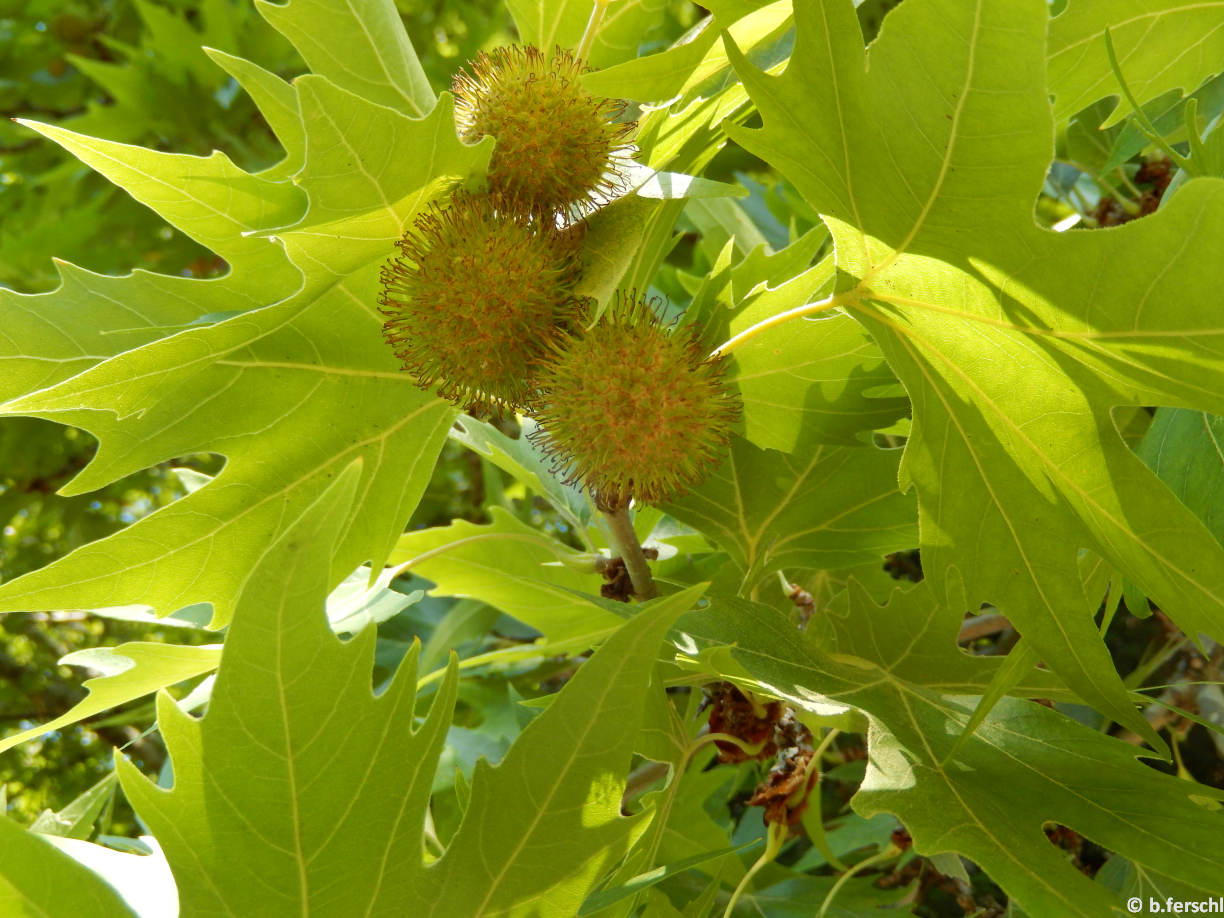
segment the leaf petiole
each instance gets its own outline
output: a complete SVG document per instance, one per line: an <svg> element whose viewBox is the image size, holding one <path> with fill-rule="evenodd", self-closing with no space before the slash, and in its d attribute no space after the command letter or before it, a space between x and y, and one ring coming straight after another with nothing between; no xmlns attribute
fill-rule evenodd
<svg viewBox="0 0 1224 918"><path fill-rule="evenodd" d="M858 288L841 294L836 294L819 301L803 305L777 314L761 321L734 335L711 352L711 357L731 352L748 340L763 332L796 318L800 318L837 308L861 298Z"/></svg>
<svg viewBox="0 0 1224 918"><path fill-rule="evenodd" d="M1141 107L1126 82L1116 56L1110 29L1106 27L1104 34L1107 55L1111 69L1125 98L1132 107L1135 119L1140 130L1180 168L1193 175L1191 161L1176 151L1160 134Z"/></svg>
<svg viewBox="0 0 1224 918"><path fill-rule="evenodd" d="M611 0L594 0L594 5L580 44L576 53L577 59L585 63L588 57L608 6Z"/></svg>

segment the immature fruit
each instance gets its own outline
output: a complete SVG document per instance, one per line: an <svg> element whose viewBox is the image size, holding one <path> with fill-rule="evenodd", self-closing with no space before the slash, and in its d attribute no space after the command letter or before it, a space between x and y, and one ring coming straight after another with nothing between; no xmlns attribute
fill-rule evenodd
<svg viewBox="0 0 1224 918"><path fill-rule="evenodd" d="M403 256L390 259L382 268L384 336L407 369L425 389L436 387L438 394L474 411L522 407L533 389L532 376L553 341L567 330L580 313L580 302L571 295L580 267L573 239L513 214L501 213L491 198L458 193L444 206L434 205L415 221L414 227L398 243Z"/></svg>
<svg viewBox="0 0 1224 918"><path fill-rule="evenodd" d="M488 174L490 192L504 196L526 210L550 216L575 205L608 198L624 183L621 173L627 156L625 140L633 125L615 122L624 104L590 95L578 83L585 66L570 53L559 48L550 61L534 46L510 46L483 53L473 62L471 75L461 70L454 80L455 110L460 137L472 143L489 134L497 139Z"/></svg>
<svg viewBox="0 0 1224 918"><path fill-rule="evenodd" d="M720 455L738 411L738 400L726 387L723 361L708 358L696 332L688 326L668 330L659 320L649 302L634 295L619 296L616 304L591 328L569 336L555 346L555 354L541 372L538 441L554 461L554 470L570 484L586 485L603 509L617 509L632 499L652 503L664 501L699 481Z"/></svg>

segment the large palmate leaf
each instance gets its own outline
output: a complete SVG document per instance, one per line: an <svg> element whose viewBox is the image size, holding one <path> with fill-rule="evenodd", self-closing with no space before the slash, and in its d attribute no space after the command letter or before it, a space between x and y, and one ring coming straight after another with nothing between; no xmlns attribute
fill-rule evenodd
<svg viewBox="0 0 1224 918"><path fill-rule="evenodd" d="M780 323L737 345L730 375L741 392L746 438L759 446L802 454L824 443L857 444L866 431L887 427L909 407L903 397L872 397L872 393L897 382L861 325L845 315L828 315L797 323ZM763 321L812 301L817 281L832 280L832 258L776 286L743 297L736 305L740 307L728 324L727 333L731 337Z"/></svg>
<svg viewBox="0 0 1224 918"><path fill-rule="evenodd" d="M174 788L158 789L126 761L119 766L122 784L138 813L158 837L175 874L185 914L244 915L259 913L395 915L417 910L444 915L570 915L599 875L626 848L638 822L619 817L620 794L657 651L668 628L700 595L699 588L656 602L615 633L521 736L498 767L478 766L464 823L438 863L425 865L424 830L430 787L457 693L457 669L451 669L415 730L416 649L377 698L369 687L376 631L369 627L345 644L330 632L323 609L330 553L359 485L359 469L352 465L260 559L231 626L209 712L201 722L182 713L167 694L159 697L159 718L174 764Z"/></svg>
<svg viewBox="0 0 1224 918"><path fill-rule="evenodd" d="M215 624L224 624L248 575L247 565L351 460L362 458L362 500L354 506L331 571L333 584L367 559L378 569L420 496L454 410L414 386L380 339L378 269L407 222L451 181L483 173L491 144L467 148L456 138L449 96L419 119L352 94L324 77L306 75L290 88L258 70L235 68L258 86L254 97L272 108L271 122L287 126L290 104L302 132L283 129L285 143L305 141L294 183L242 173L220 154L204 159L153 152L85 137L57 128L39 128L188 233L230 259L234 273L221 281L199 282L136 278L102 281L78 275L53 296L15 303L20 321L3 341L22 375L23 387L7 391L3 411L41 416L87 428L101 440L97 457L65 491L77 494L178 454L207 451L225 454L228 466L212 483L126 530L0 589L0 608L12 609L148 604L163 614L196 601L214 602ZM370 2L357 8L297 2L275 9L274 22L295 40L325 32L333 42L356 41L392 4ZM39 351L49 329L68 326L66 316L79 316L84 328L65 333L59 360L84 371L75 376L22 355ZM377 55L397 54L404 73L417 66L405 38L381 35ZM361 90L369 80L370 60L346 63L334 77ZM395 97L410 112L427 97L400 87ZM225 300L232 281L258 293ZM147 308L160 295L174 306Z"/></svg>
<svg viewBox="0 0 1224 918"><path fill-rule="evenodd" d="M621 859L645 823L620 817L624 778L636 740L659 648L671 625L701 597L704 587L700 584L648 604L613 635L578 672L541 716L531 722L496 769L478 762L466 818L438 866L438 891L425 899L430 917L504 915L525 918L567 918L575 913L596 882Z"/></svg>
<svg viewBox="0 0 1224 918"><path fill-rule="evenodd" d="M814 254L828 239L820 227L772 256L761 245L732 267L720 256L716 269L703 280L690 309L703 317L710 342L730 340L735 352L727 374L739 390L745 437L758 446L803 454L819 444L862 445L873 430L884 429L908 411L908 400L886 390L899 388L879 349L861 325L846 315L826 315L800 322L788 322L781 318L832 291L835 265L832 255L809 267ZM751 337L741 340L736 336L752 329Z"/></svg>
<svg viewBox="0 0 1224 918"><path fill-rule="evenodd" d="M836 570L879 559L886 553L912 546L917 540L914 501L896 490L897 453L867 448L817 446L797 456L757 448L737 436L732 443L727 459L709 477L703 486L666 506L670 514L708 534L731 556L741 573L743 589L751 588L770 570L822 569Z"/></svg>
<svg viewBox="0 0 1224 918"><path fill-rule="evenodd" d="M740 60L740 71L764 118L761 131L734 131L746 146L776 165L823 215L835 238L839 285L825 309L840 306L870 330L913 401L914 425L902 465L902 482L918 489L924 572L952 616L987 600L1006 613L1047 663L1084 699L1150 739L1155 735L1130 704L1091 620L1100 596L1085 596L1076 565L1080 548L1091 548L1142 586L1189 633L1224 633L1224 553L1195 516L1130 452L1115 431L1110 412L1118 405L1169 404L1219 412L1224 406L1224 367L1218 343L1224 329L1209 320L1224 276L1224 265L1215 255L1224 240L1224 183L1191 182L1160 213L1117 230L1056 235L1034 225L1033 203L1052 154L1052 128L1044 81L1045 4L1037 0L962 3L957 0L911 0L893 11L867 60L850 3L825 0L799 8L797 50L785 75L772 79Z"/></svg>
<svg viewBox="0 0 1224 918"><path fill-rule="evenodd" d="M217 280L194 280L139 272L122 278L100 276L60 262L61 285L54 293L23 295L0 288L0 343L3 347L4 374L0 374L0 398L6 401L55 384L124 351L144 345L206 316L252 309L262 304L258 288L248 289L243 261L234 265L231 275Z"/></svg>
<svg viewBox="0 0 1224 918"><path fill-rule="evenodd" d="M955 623L939 615L939 602L924 584L878 607L859 590L852 590L844 618L832 623L833 639L825 645L799 633L776 611L740 600L714 598L710 611L680 620L679 627L698 643L735 644L731 654L756 685L810 710L826 714L830 704L852 706L870 718L868 775L852 804L859 813L895 812L912 835L919 853L959 852L983 867L1028 914L1095 917L1121 907L1121 898L1077 872L1042 832L1045 822L1061 823L1152 871L1186 882L1205 897L1224 882L1224 860L1215 841L1224 827L1222 818L1193 797L1224 794L1156 772L1136 760L1136 747L1087 728L1032 700L1003 699L953 755L957 739L1001 660L968 656L953 648ZM1032 670L1022 676L1014 694L1045 697L1062 694L1048 673Z"/></svg>
<svg viewBox="0 0 1224 918"><path fill-rule="evenodd" d="M410 116L424 116L433 106L435 99L392 0L359 0L353 3L339 4L324 0L295 0L282 4L258 0L257 6L265 18L294 44L313 72L325 77L335 85L372 102Z"/></svg>
<svg viewBox="0 0 1224 918"><path fill-rule="evenodd" d="M337 913L358 903L349 898L359 886L361 910L381 901L388 873L422 861L422 825L428 791L457 693L453 670L435 697L426 722L414 731L415 652L410 655L390 686L376 699L370 687L374 629L368 628L344 644L329 631L323 609L329 555L356 488L359 470L353 465L264 553L229 633L208 716L201 722L182 712L168 694L158 696L158 717L174 766L174 788L158 789L125 760L119 762L120 777L129 800L162 845L174 873L185 914L242 915L260 911Z"/></svg>
<svg viewBox="0 0 1224 918"><path fill-rule="evenodd" d="M1189 93L1208 77L1224 69L1224 8L1218 3L1185 4L1176 0L1073 0L1050 24L1048 55L1050 90L1055 97L1054 114L1059 121L1100 99L1115 95L1119 102L1102 126L1114 125L1131 111L1108 61L1105 33L1109 29L1123 78L1141 105L1174 88Z"/></svg>

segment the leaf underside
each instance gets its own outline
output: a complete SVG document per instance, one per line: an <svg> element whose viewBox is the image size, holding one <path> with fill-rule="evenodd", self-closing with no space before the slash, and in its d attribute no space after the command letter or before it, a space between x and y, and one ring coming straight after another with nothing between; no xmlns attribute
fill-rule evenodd
<svg viewBox="0 0 1224 918"><path fill-rule="evenodd" d="M851 707L870 722L868 775L853 804L859 814L896 813L923 855L956 852L977 861L1028 913L1095 916L1119 907L1111 893L1076 872L1042 832L1056 822L1203 897L1224 887L1212 790L1163 776L1136 760L1136 749L1030 700L1082 701L1157 744L1115 670L1094 623L1107 578L1083 575L1087 558L1123 574L1192 636L1224 637L1224 552L1209 502L1219 468L1183 457L1224 412L1224 330L1215 307L1224 281L1224 182L1193 180L1155 214L1118 229L1055 235L1036 226L1032 207L1052 158L1055 122L1117 90L1102 45L1107 26L1139 103L1200 84L1220 58L1224 13L1214 8L1075 0L1051 22L1044 0L909 0L893 11L868 50L846 0L713 2L714 25L687 44L636 60L637 39L662 19L665 3L621 0L593 45L592 87L624 78L643 102L642 162L696 173L729 135L778 170L824 222L806 244L723 262L699 286L705 322L727 337L827 295L824 311L768 329L738 346L728 375L744 399L744 428L705 484L665 509L718 546L728 563L706 610L681 618L678 645L719 674L822 716ZM481 181L493 146L458 141L450 96L435 96L388 0L257 2L262 14L293 42L313 72L288 83L242 59L210 53L254 98L287 152L281 164L252 175L226 159L162 153L31 124L228 263L229 274L206 282L144 273L107 278L62 264L60 289L33 297L0 290L0 411L77 425L99 438L97 457L63 492L80 494L185 453L219 453L226 468L187 497L0 590L0 611L144 604L160 614L205 601L229 630L208 715L195 721L162 693L157 712L174 764L174 787L158 788L121 760L123 788L167 853L186 914L571 915L645 835L647 818L619 815L625 774L637 742L663 636L704 590L693 586L641 607L628 623L591 598L591 576L549 565L567 548L498 510L490 522L403 533L449 433L554 502L577 533L590 522L580 494L543 480L526 449L471 421L413 383L380 339L378 269L416 213L457 184ZM375 628L342 643L327 629L323 597L364 561L377 573L389 559L437 582L436 594L475 597L541 631L540 652L599 648L495 766L477 764L465 817L441 856L424 847L431 784L458 693L453 663L427 699L417 685L415 648L378 697L369 689ZM879 605L853 581L800 636L776 610L746 599L776 571L840 571L918 543L926 582ZM623 282L650 285L685 202L624 199L593 218L586 284L602 302ZM0 896L31 913L130 914L108 886L2 820L21 866L0 877ZM970 737L955 745L1003 664L956 649L960 620L986 602L1006 615L1045 667L1023 673ZM588 0L508 0L522 37L545 48L578 43L591 10ZM84 706L110 704L215 666L215 650L186 648L183 659L98 680ZM1115 411L1131 406L1163 406L1137 456L1117 434ZM868 444L910 406L913 418L903 455ZM794 15L796 43L784 70L773 56ZM755 105L762 127L736 127ZM1183 54L1186 30L1206 38ZM809 266L826 238L834 254ZM723 257L751 248L732 238Z"/></svg>

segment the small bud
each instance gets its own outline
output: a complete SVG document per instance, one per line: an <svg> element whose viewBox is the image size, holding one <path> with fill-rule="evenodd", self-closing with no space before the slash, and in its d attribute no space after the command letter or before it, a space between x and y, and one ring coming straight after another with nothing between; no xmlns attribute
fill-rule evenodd
<svg viewBox="0 0 1224 918"><path fill-rule="evenodd" d="M544 566L560 565L583 574L594 574L601 573L607 568L609 559L600 554L586 553L556 552L556 562L546 562Z"/></svg>

